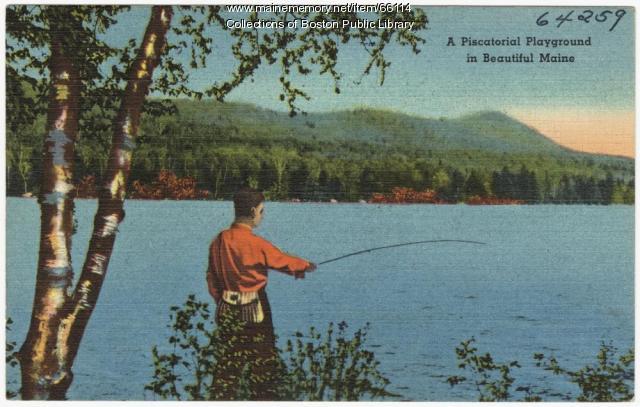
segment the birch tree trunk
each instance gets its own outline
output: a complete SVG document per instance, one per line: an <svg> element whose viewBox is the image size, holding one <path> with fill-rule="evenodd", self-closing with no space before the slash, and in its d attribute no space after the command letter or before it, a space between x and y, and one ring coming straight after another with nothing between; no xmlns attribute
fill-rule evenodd
<svg viewBox="0 0 640 407"><path fill-rule="evenodd" d="M64 328L60 333L63 342L68 350L68 360L72 365L88 322L98 299L113 249L118 225L124 218L123 204L125 197L127 180L130 170L132 151L134 147L144 100L148 92L154 70L159 63L166 44L166 37L172 15L172 8L168 6L154 6L137 57L129 69L127 85L123 95L120 108L114 123L112 143L106 174L99 198L98 207L94 220L94 226L83 268L70 303L70 308Z"/></svg>
<svg viewBox="0 0 640 407"><path fill-rule="evenodd" d="M22 399L64 399L73 378L71 369L86 327L97 301L114 245L117 227L124 217L123 205L127 179L130 169L132 151L140 120L141 110L151 82L154 69L158 64L166 42L166 37L172 15L171 6L154 6L138 54L128 71L128 80L114 124L112 143L104 184L100 194L93 232L80 278L71 294L72 274L70 254L73 208L71 174L74 142L77 135L77 101L79 94L78 77L58 37L52 37L51 73L53 85L48 122L49 132L45 139L43 177L41 200L42 216L40 253L34 305L29 333L20 353L22 372ZM65 34L54 29L52 35Z"/></svg>
<svg viewBox="0 0 640 407"><path fill-rule="evenodd" d="M64 356L64 350L58 347L59 328L63 320L65 303L69 296L73 277L70 252L73 226L73 189L72 178L74 146L78 130L78 101L80 93L80 84L77 68L73 63L70 50L64 44L64 32L61 28L69 14L67 9L61 9L51 13L51 53L49 66L52 83L42 157L42 174L39 201L41 213L41 229L35 294L29 331L20 352L22 383L22 399L39 399L60 398L55 389L70 380L69 367Z"/></svg>

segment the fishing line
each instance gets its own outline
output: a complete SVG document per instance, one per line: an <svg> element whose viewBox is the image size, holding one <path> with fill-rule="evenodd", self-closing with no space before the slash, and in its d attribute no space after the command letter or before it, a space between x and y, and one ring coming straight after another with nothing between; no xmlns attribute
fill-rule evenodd
<svg viewBox="0 0 640 407"><path fill-rule="evenodd" d="M318 265L321 265L340 260L345 258L375 251L385 249L418 244L441 243L448 242L452 242L474 244L485 245L486 243L477 241L465 240L446 239L444 240L430 240L410 242L391 245L372 248L351 253L347 254L334 258L320 262Z"/></svg>

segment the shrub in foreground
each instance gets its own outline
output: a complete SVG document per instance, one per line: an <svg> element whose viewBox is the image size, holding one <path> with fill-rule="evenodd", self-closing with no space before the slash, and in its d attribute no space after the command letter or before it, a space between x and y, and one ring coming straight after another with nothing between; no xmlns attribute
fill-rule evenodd
<svg viewBox="0 0 640 407"><path fill-rule="evenodd" d="M603 342L596 357L596 363L587 365L574 371L561 367L557 359L553 356L547 357L543 354L539 353L534 354L535 365L553 373L568 378L570 382L578 385L580 392L577 396L570 394L564 394L564 400L607 402L616 401L628 401L633 399L634 371L634 352L632 348L626 353L616 358L617 349L611 345ZM455 349L459 363L458 367L468 372L470 377L462 376L450 376L447 380L452 387L464 382L471 382L479 395L479 401L513 401L514 397L511 390L515 380L512 374L512 369L521 367L517 361L502 363L496 362L490 353L481 354L474 345L476 339L472 338L463 342ZM533 390L536 386L517 386L515 392L525 393L522 401L542 401L542 392Z"/></svg>
<svg viewBox="0 0 640 407"><path fill-rule="evenodd" d="M309 334L295 333L295 340L288 340L284 353L278 350L276 355L266 358L249 349L238 351L234 344L242 330L242 324L230 315L222 319L217 327L213 322L212 313L207 303L197 301L191 294L182 307L171 307L170 324L171 334L164 352L155 345L152 349L154 372L152 381L144 388L162 399L187 400L255 400L259 386L269 385L273 388L276 400L356 400L396 396L385 389L390 382L378 369L379 363L374 354L365 348L367 327L357 330L352 337L347 337L347 323L340 323L336 332L332 323L324 335L311 327ZM265 372L279 372L279 377L265 376ZM278 368L264 369L264 365L274 365Z"/></svg>

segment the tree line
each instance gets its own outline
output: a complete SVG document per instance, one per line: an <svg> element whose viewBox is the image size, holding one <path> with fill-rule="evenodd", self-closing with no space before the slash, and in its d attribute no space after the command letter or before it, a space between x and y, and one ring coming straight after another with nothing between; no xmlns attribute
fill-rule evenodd
<svg viewBox="0 0 640 407"><path fill-rule="evenodd" d="M308 140L289 135L262 134L253 129L202 123L175 114L158 117L144 116L132 161L129 183L149 184L163 171L169 171L180 177L193 177L198 189L209 191L209 199L229 199L239 186L246 185L266 191L270 199L281 200L324 201L334 199L341 201L369 200L374 193L387 193L396 187L410 188L417 191L432 190L445 202L462 202L473 196L519 200L530 203L629 204L634 202L634 178L628 169L605 163L595 163L591 160L520 155L506 156L483 151L432 151L398 144L382 145L356 140ZM40 119L22 129L25 134L8 129L7 154L7 189L9 196L37 191L41 164L37 137L29 136L37 133L31 127L40 128ZM106 172L109 147L109 127L96 122L93 136L81 138L76 149L75 176L77 180L93 175L99 182Z"/></svg>

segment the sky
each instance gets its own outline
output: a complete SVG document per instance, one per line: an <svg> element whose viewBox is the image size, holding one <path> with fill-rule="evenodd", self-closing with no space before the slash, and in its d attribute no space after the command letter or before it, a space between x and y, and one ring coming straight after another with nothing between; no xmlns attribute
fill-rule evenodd
<svg viewBox="0 0 640 407"><path fill-rule="evenodd" d="M588 23L576 19L586 8L576 7L459 7L423 6L429 20L428 30L420 32L426 41L420 54L415 55L406 47L393 46L388 49L388 59L392 62L383 86L379 86L377 74L361 78L368 57L356 44L340 47L338 71L343 74L340 96L333 93L333 83L330 77L315 75L292 78L313 98L308 102L301 102L300 107L307 112L323 112L366 107L380 108L425 117L456 117L478 111L494 110L506 113L537 129L559 143L578 150L628 156L634 156L635 105L634 82L634 17L632 8L625 8L626 14L610 32L614 19L610 13L607 21L597 22L593 16ZM287 111L287 106L279 101L279 67L266 66L259 69L252 79L233 91L226 100L253 103L266 108ZM221 32L213 32L214 46L205 69L190 71L192 86L201 89L228 78L235 65L229 51L229 38ZM546 39L591 39L591 46L550 48L521 46L465 47L460 44L461 37L488 39L520 38L523 44L528 36ZM145 6L135 6L131 13L121 18L108 37L109 42L120 43L137 31L140 38L150 10ZM536 63L466 63L468 53L482 59L484 52L495 56L521 53L533 53ZM540 53L573 55L574 63L537 63ZM567 21L558 28L555 18L572 11L573 21ZM546 11L549 24L539 27L535 21ZM615 12L619 8L591 7L595 15L607 10ZM244 15L237 13L226 16L239 21ZM451 36L457 46L446 46Z"/></svg>

